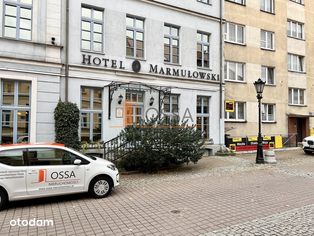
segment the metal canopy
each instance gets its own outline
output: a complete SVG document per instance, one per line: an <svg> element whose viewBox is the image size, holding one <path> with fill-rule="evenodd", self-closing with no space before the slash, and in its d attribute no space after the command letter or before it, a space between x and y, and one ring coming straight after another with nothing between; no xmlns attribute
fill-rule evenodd
<svg viewBox="0 0 314 236"><path fill-rule="evenodd" d="M163 86L159 86L146 84L139 82L115 82L113 81L107 85L104 86L104 88L108 87L109 91L108 95L109 97L108 116L109 121L111 118L111 104L113 99L113 95L115 91L119 88L127 90L131 90L144 91L144 92L149 91L157 91L159 94L159 114L161 105L160 100L161 102L161 94L166 95L171 93L171 89L172 87Z"/></svg>

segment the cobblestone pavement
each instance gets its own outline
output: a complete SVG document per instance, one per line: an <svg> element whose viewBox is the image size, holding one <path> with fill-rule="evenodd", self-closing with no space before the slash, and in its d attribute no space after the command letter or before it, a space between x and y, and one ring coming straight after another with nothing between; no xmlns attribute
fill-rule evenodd
<svg viewBox="0 0 314 236"><path fill-rule="evenodd" d="M11 203L10 209L0 212L0 235L108 235L258 235L314 235L314 225L312 221L314 216L314 156L307 156L300 150L277 152L278 165L254 165L255 154L249 154L233 157L212 157L204 158L196 165L190 165L169 171L164 171L153 175L141 174L122 175L121 180L121 186L114 190L108 198L100 199L92 199L84 194L16 202ZM29 220L34 218L53 220L53 226L40 227L26 226L10 226L10 220Z"/></svg>

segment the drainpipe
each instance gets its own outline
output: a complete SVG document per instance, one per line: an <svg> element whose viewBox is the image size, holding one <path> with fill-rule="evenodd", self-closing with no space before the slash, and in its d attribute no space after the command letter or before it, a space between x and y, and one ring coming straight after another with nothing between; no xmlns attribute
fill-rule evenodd
<svg viewBox="0 0 314 236"><path fill-rule="evenodd" d="M220 0L219 2L220 6L219 21L220 27L219 31L220 35L220 44L219 48L220 54L220 74L219 93L219 106L220 104L219 112L220 116L219 125L220 128L219 137L220 148L222 148L222 145L224 142L222 137L224 133L222 130L224 126L223 125L223 100L224 102L223 93L223 81L222 83L223 77L223 33L223 0Z"/></svg>
<svg viewBox="0 0 314 236"><path fill-rule="evenodd" d="M66 0L66 23L65 27L66 33L65 52L65 102L68 102L68 86L69 68L69 0Z"/></svg>

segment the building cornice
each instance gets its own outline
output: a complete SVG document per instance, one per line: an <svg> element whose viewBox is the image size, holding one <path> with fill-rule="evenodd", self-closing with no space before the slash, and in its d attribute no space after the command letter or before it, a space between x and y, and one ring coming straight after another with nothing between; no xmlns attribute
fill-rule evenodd
<svg viewBox="0 0 314 236"><path fill-rule="evenodd" d="M221 19L220 18L215 16L209 15L195 11L186 8L175 6L170 4L164 3L154 0L140 0L140 1L151 4L155 5L169 9L177 11L188 14L204 18L218 22L220 22ZM222 19L224 23L225 20L226 19Z"/></svg>

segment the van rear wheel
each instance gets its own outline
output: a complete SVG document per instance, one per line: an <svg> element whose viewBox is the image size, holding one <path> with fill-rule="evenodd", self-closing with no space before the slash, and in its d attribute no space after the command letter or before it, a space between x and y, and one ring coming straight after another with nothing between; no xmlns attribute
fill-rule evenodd
<svg viewBox="0 0 314 236"><path fill-rule="evenodd" d="M2 189L0 189L0 211L6 208L8 202L8 198L6 192Z"/></svg>
<svg viewBox="0 0 314 236"><path fill-rule="evenodd" d="M113 187L112 180L107 176L100 176L91 181L89 189L89 193L95 198L100 198L107 197L110 193Z"/></svg>

